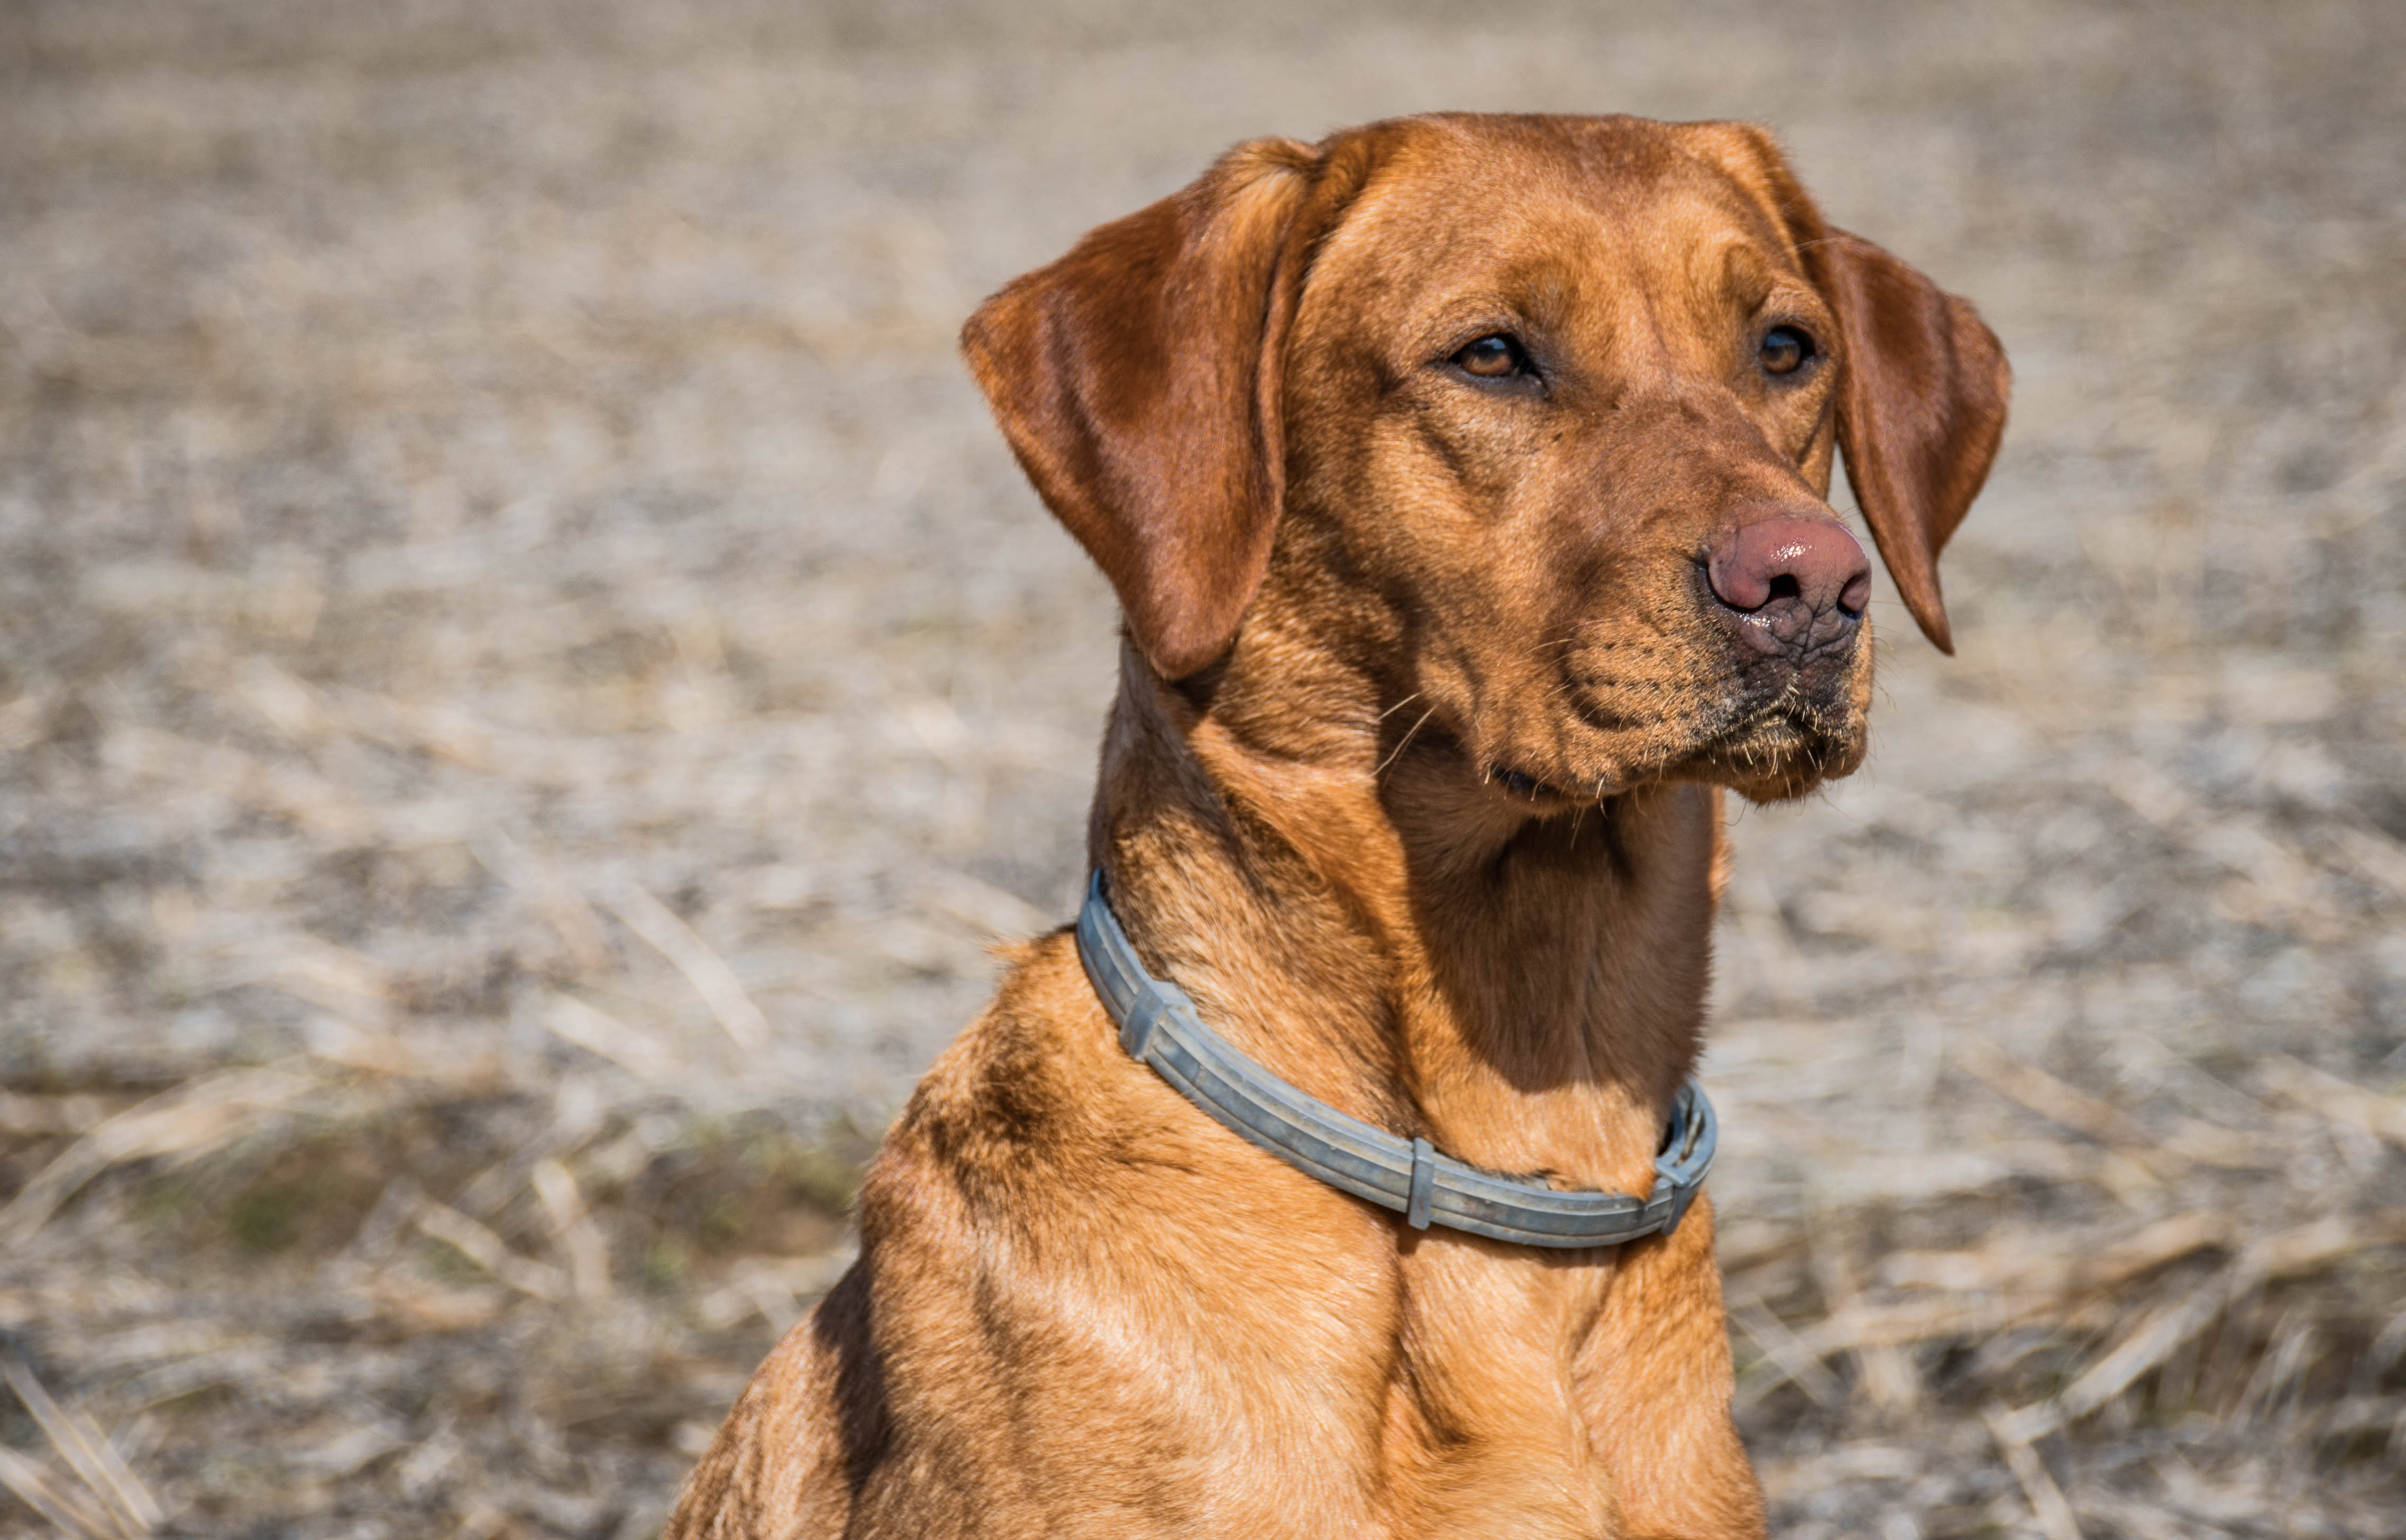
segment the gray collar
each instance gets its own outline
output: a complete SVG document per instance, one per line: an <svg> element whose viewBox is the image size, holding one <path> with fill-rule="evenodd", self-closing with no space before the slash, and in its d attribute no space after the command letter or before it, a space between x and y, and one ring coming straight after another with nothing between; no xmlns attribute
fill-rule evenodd
<svg viewBox="0 0 2406 1540"><path fill-rule="evenodd" d="M1713 1109L1692 1077L1683 1081L1675 1100L1650 1198L1592 1191L1562 1191L1491 1174L1436 1151L1425 1138L1402 1139L1304 1094L1238 1052L1201 1021L1191 999L1175 984L1149 977L1108 904L1103 875L1096 872L1076 927L1079 953L1091 982L1120 1028L1121 1045L1206 1113L1238 1136L1322 1181L1404 1215L1417 1230L1437 1224L1506 1241L1550 1248L1607 1247L1674 1229L1702 1184L1713 1158L1717 1135Z"/></svg>

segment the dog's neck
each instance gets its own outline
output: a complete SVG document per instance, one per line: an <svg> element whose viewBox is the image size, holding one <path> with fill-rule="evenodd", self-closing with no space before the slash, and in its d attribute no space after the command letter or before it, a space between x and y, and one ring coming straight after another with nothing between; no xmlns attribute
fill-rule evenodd
<svg viewBox="0 0 2406 1540"><path fill-rule="evenodd" d="M1211 1024L1241 1050L1309 1093L1369 1121L1492 1169L1554 1177L1563 1185L1644 1192L1668 1100L1695 1057L1707 973L1718 808L1706 787L1646 787L1584 809L1541 816L1496 793L1442 734L1415 728L1414 702L1317 650L1241 647L1204 685L1168 685L1126 648L1090 830L1093 857L1111 875L1114 908L1151 968L1186 988Z"/></svg>

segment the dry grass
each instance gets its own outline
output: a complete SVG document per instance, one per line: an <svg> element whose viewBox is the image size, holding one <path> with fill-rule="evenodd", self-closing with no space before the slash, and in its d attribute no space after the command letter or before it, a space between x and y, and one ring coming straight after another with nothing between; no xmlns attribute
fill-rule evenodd
<svg viewBox="0 0 2406 1540"><path fill-rule="evenodd" d="M28 1L0 10L0 1532L642 1536L751 1364L841 1269L849 1184L870 1137L988 985L984 943L1067 915L1111 645L1110 599L1021 487L948 350L977 294L1190 174L1226 141L1444 105L1757 116L1783 128L1830 209L1982 300L2021 372L2009 453L1947 566L1962 657L1931 656L1888 607L1875 764L1808 806L1745 814L1707 1073L1728 1139L1717 1178L1748 1426L1786 1536L2406 1534L2406 13L2382 4L1702 7L1017 7Z"/></svg>

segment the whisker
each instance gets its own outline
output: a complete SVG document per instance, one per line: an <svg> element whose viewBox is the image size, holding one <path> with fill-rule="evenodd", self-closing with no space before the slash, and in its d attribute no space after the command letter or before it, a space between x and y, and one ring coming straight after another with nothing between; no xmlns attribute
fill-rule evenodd
<svg viewBox="0 0 2406 1540"><path fill-rule="evenodd" d="M1373 776L1374 781L1397 758L1423 725L1434 715L1436 708L1433 704L1404 735L1395 747L1374 770Z"/></svg>

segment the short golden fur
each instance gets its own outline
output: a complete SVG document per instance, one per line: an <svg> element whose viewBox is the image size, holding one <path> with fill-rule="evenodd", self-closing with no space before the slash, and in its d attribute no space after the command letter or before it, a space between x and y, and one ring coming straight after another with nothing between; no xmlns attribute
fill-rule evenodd
<svg viewBox="0 0 2406 1540"><path fill-rule="evenodd" d="M1911 613L1948 646L1934 558L1984 479L2005 419L2003 355L1970 308L1877 247L1824 226L1767 135L1746 125L1441 115L1236 148L1196 183L1004 289L969 321L964 348L1024 468L1118 588L1129 627L1089 835L1134 944L1238 1049L1337 1108L1493 1170L1642 1195L1672 1093L1697 1055L1721 863L1720 797L1790 798L1860 763L1871 678L1869 624L1776 656L1737 643L1704 572L1715 543L1767 508L1821 529L1835 447ZM863 1190L861 1260L761 1369L687 1485L670 1536L1752 1536L1765 1519L1729 1412L1731 1369L1705 1202L1670 1236L1596 1251L1546 1251L1405 1225L1233 1137L1120 1049L1065 930L1018 948L994 1003L932 1067L886 1139ZM1530 367L1500 382L1464 374L1465 345L1499 333L1524 345ZM1819 343L1812 367L1774 379L1756 350L1774 319Z"/></svg>

